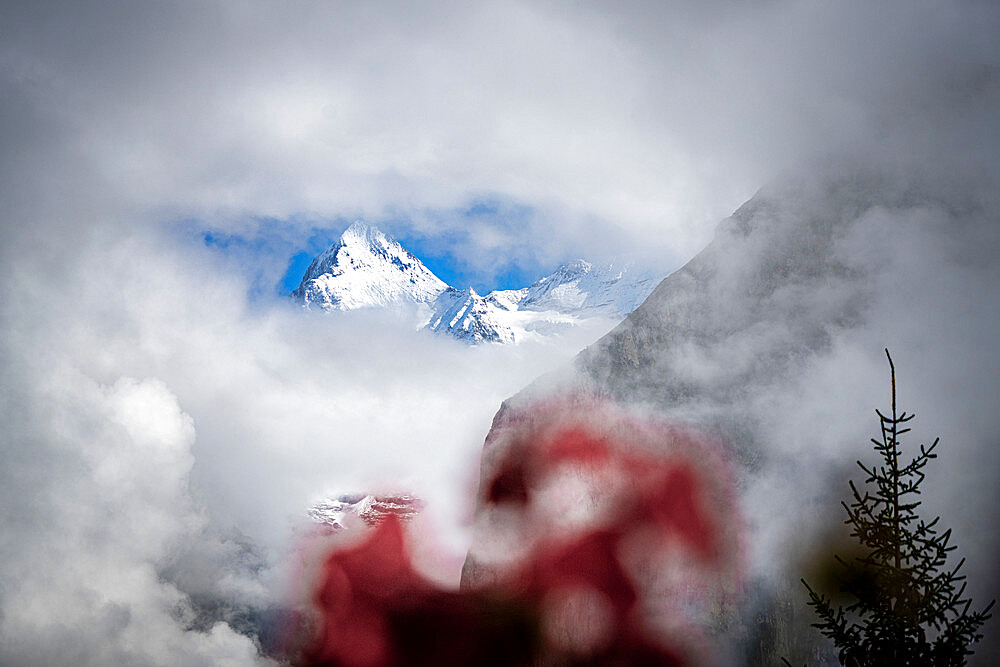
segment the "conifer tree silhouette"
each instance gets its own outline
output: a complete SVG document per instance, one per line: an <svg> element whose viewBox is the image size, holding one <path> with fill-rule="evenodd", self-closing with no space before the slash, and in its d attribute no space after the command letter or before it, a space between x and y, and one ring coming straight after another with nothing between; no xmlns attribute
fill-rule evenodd
<svg viewBox="0 0 1000 667"><path fill-rule="evenodd" d="M891 357L886 349L891 372L892 406L890 416L876 410L881 425L881 438L871 440L882 459L881 464L870 466L857 462L867 476L863 493L851 480L852 502L842 502L853 537L861 543L861 554L848 562L835 555L843 570L842 590L856 601L845 607L836 606L802 579L819 622L812 624L836 644L840 664L852 666L871 665L964 665L974 643L982 638L979 628L990 618L994 600L980 611L971 611L972 599L965 597L965 576L958 573L965 559L949 568L947 561L957 546L950 545L951 529L940 531L939 516L927 523L917 515L919 488L925 478L924 467L937 456L938 438L927 448L921 443L919 453L903 466L900 460L900 437L911 430L906 426L916 415L897 411L895 371Z"/></svg>

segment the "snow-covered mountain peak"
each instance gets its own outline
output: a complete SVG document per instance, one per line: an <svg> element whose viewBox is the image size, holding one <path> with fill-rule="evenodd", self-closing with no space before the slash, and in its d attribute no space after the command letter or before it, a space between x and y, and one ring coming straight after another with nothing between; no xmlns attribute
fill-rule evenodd
<svg viewBox="0 0 1000 667"><path fill-rule="evenodd" d="M350 246L370 247L387 247L396 242L377 228L361 220L357 220L350 225L342 234L340 238L340 243Z"/></svg>
<svg viewBox="0 0 1000 667"><path fill-rule="evenodd" d="M299 286L291 295L307 308L318 307L324 310L349 310L373 306L384 307L410 303L429 303L448 287L416 257L394 239L375 227L358 220L345 230L339 239L312 262Z"/></svg>
<svg viewBox="0 0 1000 667"><path fill-rule="evenodd" d="M615 262L598 266L580 258L561 265L551 274L522 289L492 291L484 296L471 287L460 289L448 286L394 239L371 225L358 220L345 230L339 239L313 261L293 297L307 308L317 307L324 310L347 310L365 307L393 307L405 304L427 304L423 321L426 328L473 344L485 342L509 343L554 334L588 320L618 320L630 313L643 301L663 277L662 273L637 271L631 264Z"/></svg>

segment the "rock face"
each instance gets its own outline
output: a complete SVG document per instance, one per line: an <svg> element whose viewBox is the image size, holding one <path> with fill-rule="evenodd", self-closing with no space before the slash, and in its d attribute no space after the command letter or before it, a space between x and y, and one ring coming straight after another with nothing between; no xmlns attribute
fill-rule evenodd
<svg viewBox="0 0 1000 667"><path fill-rule="evenodd" d="M819 505L835 507L852 472L836 469L836 497L822 485L835 476L817 474L818 488L786 490L818 458L833 456L816 445L845 446L794 412L831 416L830 395L882 362L881 347L899 345L915 358L938 345L953 350L973 332L938 328L933 313L947 311L957 298L984 305L996 300L980 282L948 278L941 288L929 276L950 274L959 256L968 264L969 275L996 275L994 269L975 268L1000 247L993 225L999 208L994 197L947 183L856 164L839 164L816 175L762 190L718 226L713 241L686 265L663 280L623 322L577 357L571 367L541 379L503 403L486 440L481 469L481 485L494 479L508 430L547 401L577 396L599 397L631 410L694 427L720 438L735 468L742 494L742 511L754 529L749 538L759 553L772 527L791 525ZM743 601L718 614L716 626L707 629L739 664L773 664L783 655L809 655L820 664L836 659L808 624L812 619L795 584L801 574L794 563L760 561L747 563L752 577ZM485 490L480 489L476 535L463 572L463 585L473 588L496 577L480 557L499 528L484 504ZM798 505L769 506L749 500L765 497L759 486L795 499ZM829 391L809 399L810 371L822 367ZM823 530L814 520L798 539L804 543ZM868 439L864 413L853 415L860 424L858 443ZM907 293L932 301L900 304ZM780 583L761 573L777 570ZM537 294L541 302L553 295L541 289ZM816 427L818 433L795 428L800 424ZM834 426L855 437L855 432L831 421Z"/></svg>
<svg viewBox="0 0 1000 667"><path fill-rule="evenodd" d="M446 285L417 258L395 240L370 225L356 221L345 231L340 239L312 262L299 286L290 296L307 308L329 311L410 306L426 309L423 324L427 329L469 343L513 343L558 333L589 321L606 320L609 326L626 315L642 302L662 277L661 273L642 270L629 263L614 263L596 266L581 259L561 266L529 287L515 290L494 290L482 297L470 287L462 290Z"/></svg>

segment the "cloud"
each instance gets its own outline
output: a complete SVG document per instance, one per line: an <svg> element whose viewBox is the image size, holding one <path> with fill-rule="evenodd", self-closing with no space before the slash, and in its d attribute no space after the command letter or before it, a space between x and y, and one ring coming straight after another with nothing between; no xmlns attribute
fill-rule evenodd
<svg viewBox="0 0 1000 667"><path fill-rule="evenodd" d="M191 418L180 410L175 396L160 381L122 378L112 385L101 385L66 367L43 377L33 376L20 399L36 419L5 411L4 420L11 428L3 467L5 520L2 574L2 658L11 665L43 661L49 664L160 664L171 660L187 664L253 664L258 651L254 643L222 622L200 633L186 632L184 620L191 612L187 599L176 587L158 577L156 569L180 543L199 539L207 518L195 508L187 492L188 473L194 461L190 449L195 436Z"/></svg>
<svg viewBox="0 0 1000 667"><path fill-rule="evenodd" d="M212 249L179 243L173 235L136 231L129 238L75 245L56 274L7 283L16 297L4 303L8 335L3 344L4 489L5 525L0 573L5 662L211 664L225 656L245 665L259 647L236 631L269 633L273 650L278 621L261 616L280 606L286 592L286 562L310 504L331 494L384 489L413 491L428 502L428 520L442 528L440 549L454 558L443 575L454 583L467 538L461 527L468 515L479 447L500 400L536 375L567 361L570 353L601 332L587 331L553 346L467 348L459 342L416 331L407 323L381 313L308 314L285 302L251 304L248 277L238 272L219 275Z"/></svg>
<svg viewBox="0 0 1000 667"><path fill-rule="evenodd" d="M958 62L1000 63L992 38L999 19L986 5L855 4L774 2L749 8L729 3L645 5L575 9L563 4L480 3L463 7L383 5L380 10L340 5L208 4L194 10L165 4L146 12L105 3L13 8L7 12L6 72L37 110L57 114L92 170L135 207L207 217L236 231L255 224L247 216L379 217L393 212L459 208L475 196L501 195L540 210L540 222L527 232L535 245L577 254L585 247L649 245L687 257L708 241L711 226L776 174L830 150L882 141L886 128L919 111L909 108L934 72Z"/></svg>
<svg viewBox="0 0 1000 667"><path fill-rule="evenodd" d="M765 182L825 163L831 153L854 153L925 170L963 195L948 199L995 212L996 99L972 110L937 92L965 62L998 65L1000 14L989 4L837 3L635 3L618 6L490 2L453 6L227 3L186 4L7 3L0 14L0 405L4 420L0 554L0 656L3 662L167 664L251 660L257 647L242 634L237 612L264 608L282 596L281 563L295 517L316 495L393 482L427 495L443 524L459 525L482 437L499 400L568 358L584 337L561 348L470 349L410 331L371 312L312 318L282 303L246 299L257 275L280 277L294 248L321 228L359 217L396 222L405 233L435 238L472 264L502 273L506 256L542 263L643 249L679 263L707 242L715 225ZM975 223L985 242L949 244L941 229L900 254L926 282L900 286L882 273L879 294L905 293L914 304L930 293L940 309L939 325L969 347L942 351L927 368L921 387L942 372L957 387L961 367L988 374L996 304L985 298L951 299L965 281L993 281L992 237ZM271 244L242 265L191 240L191 227ZM531 213L515 222L454 214L484 201ZM959 435L972 403L954 412L930 410L926 421ZM838 349L848 362L873 341L847 340ZM918 330L924 321L915 310L888 309ZM923 260L962 270L920 275ZM914 403L934 407L930 390ZM858 386L878 374L859 372Z"/></svg>

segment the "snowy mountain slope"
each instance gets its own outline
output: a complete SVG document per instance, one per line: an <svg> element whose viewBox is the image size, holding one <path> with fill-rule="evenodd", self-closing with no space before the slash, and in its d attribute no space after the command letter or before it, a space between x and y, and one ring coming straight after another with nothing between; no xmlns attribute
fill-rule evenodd
<svg viewBox="0 0 1000 667"><path fill-rule="evenodd" d="M519 308L519 303L511 298L510 293L523 293L527 290L509 290L499 294L492 292L484 297L477 294L471 287L462 291L450 289L441 295L434 305L435 311L426 327L437 333L446 334L472 344L485 342L504 343L513 343L540 339L564 333L570 329L588 325L594 325L602 321L609 327L622 319L602 312L575 313L558 310L535 310Z"/></svg>
<svg viewBox="0 0 1000 667"><path fill-rule="evenodd" d="M349 310L368 307L387 307L407 303L428 305L431 313L423 321L424 328L470 343L512 343L555 335L586 323L620 321L645 299L662 278L662 274L639 271L629 264L593 265L581 259L561 266L529 287L513 290L495 290L483 296L470 287L463 290L448 286L395 240L371 226L356 221L332 246L313 261L292 297L307 308L317 307L323 310Z"/></svg>
<svg viewBox="0 0 1000 667"><path fill-rule="evenodd" d="M517 311L521 300L527 295L529 287L516 290L495 290L488 293L485 297L486 301L492 305L503 310L510 311Z"/></svg>
<svg viewBox="0 0 1000 667"><path fill-rule="evenodd" d="M535 282L519 302L519 308L529 310L553 310L572 313L597 312L613 317L623 318L642 303L664 276L654 273L638 271L630 264L611 263L600 267L579 259L558 267L554 273Z"/></svg>
<svg viewBox="0 0 1000 667"><path fill-rule="evenodd" d="M292 294L293 298L300 301L307 308L318 307L324 310L349 310L371 306L386 307L408 302L419 303L430 302L449 287L419 260L396 241L375 228L360 222L354 222L343 234L339 240L312 262L299 286Z"/></svg>
<svg viewBox="0 0 1000 667"><path fill-rule="evenodd" d="M582 321L600 318L615 321L621 320L639 305L652 291L664 276L654 273L638 271L628 264L609 264L599 267L579 259L557 268L551 275L541 278L529 287L516 290L498 290L481 297L471 290L442 293L434 306L436 312L427 327L437 332L446 333L471 343L486 342L514 342L540 336L556 334L562 329L579 325Z"/></svg>
<svg viewBox="0 0 1000 667"><path fill-rule="evenodd" d="M511 309L499 306L476 293L472 287L463 290L456 290L452 288L441 294L435 303L435 311L426 327L432 331L449 334L461 340L472 343L487 342L510 343L515 341L514 332L505 316L516 309L516 302Z"/></svg>

